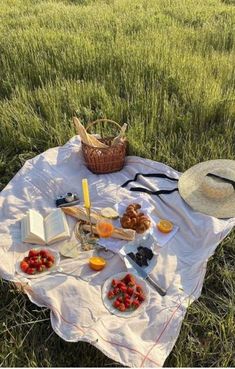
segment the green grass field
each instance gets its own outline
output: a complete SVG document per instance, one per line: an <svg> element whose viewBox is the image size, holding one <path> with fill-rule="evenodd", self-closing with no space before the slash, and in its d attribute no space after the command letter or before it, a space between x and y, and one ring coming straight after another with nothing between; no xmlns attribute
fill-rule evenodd
<svg viewBox="0 0 235 369"><path fill-rule="evenodd" d="M229 0L50 0L0 0L0 191L27 160L50 147L63 144L75 134L71 118L75 113L84 124L101 116L129 124L128 136L130 144L130 153L167 163L182 172L199 161L220 158L235 159L235 0ZM235 366L235 272L234 268L235 248L235 236L233 232L217 249L214 257L210 259L201 298L189 308L176 345L166 362L165 366L217 366L228 367ZM37 308L22 294L16 291L11 284L0 280L0 366L55 366L65 367L100 366L120 366L86 343L66 343L55 334L50 326L49 311Z"/></svg>

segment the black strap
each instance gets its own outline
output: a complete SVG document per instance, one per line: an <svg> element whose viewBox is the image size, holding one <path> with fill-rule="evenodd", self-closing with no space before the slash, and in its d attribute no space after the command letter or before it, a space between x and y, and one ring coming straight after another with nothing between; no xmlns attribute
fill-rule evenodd
<svg viewBox="0 0 235 369"><path fill-rule="evenodd" d="M235 181L231 180L232 179L225 178L221 176L211 173L207 173L206 177L207 176L218 178L222 180L227 183L231 184L235 190Z"/></svg>
<svg viewBox="0 0 235 369"><path fill-rule="evenodd" d="M129 183L137 180L138 176L149 177L161 178L165 178L173 181L178 181L178 179L170 177L164 174L154 173L146 173L148 174L140 173L136 173L135 177L133 178L135 179L128 180L122 185L121 186L122 188L126 187Z"/></svg>
<svg viewBox="0 0 235 369"><path fill-rule="evenodd" d="M178 179L170 177L165 174L155 173L146 173L148 174L140 173L136 173L135 178L127 181L122 185L120 186L123 188L127 186L130 182L133 182L137 180L138 176L148 177L163 178L168 179L174 181L178 181ZM153 191L143 187L133 187L128 190L135 192L143 192L152 195L157 195L157 196L161 194L169 194L175 191L178 191L178 188L175 188L171 190L163 190Z"/></svg>
<svg viewBox="0 0 235 369"><path fill-rule="evenodd" d="M152 191L146 188L142 187L133 187L129 189L131 190L129 191L138 192L142 192L152 195L157 195L157 196L161 194L169 194L173 192L178 191L178 188L175 188L171 190L164 190Z"/></svg>

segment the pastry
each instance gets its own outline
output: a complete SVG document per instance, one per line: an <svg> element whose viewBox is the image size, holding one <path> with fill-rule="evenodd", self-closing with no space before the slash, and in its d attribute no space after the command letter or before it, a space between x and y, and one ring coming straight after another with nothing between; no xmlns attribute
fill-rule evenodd
<svg viewBox="0 0 235 369"><path fill-rule="evenodd" d="M149 217L142 212L138 212L142 205L138 204L130 204L127 208L120 221L123 228L129 228L134 230L138 233L143 233L148 229L149 229L151 225L151 221Z"/></svg>

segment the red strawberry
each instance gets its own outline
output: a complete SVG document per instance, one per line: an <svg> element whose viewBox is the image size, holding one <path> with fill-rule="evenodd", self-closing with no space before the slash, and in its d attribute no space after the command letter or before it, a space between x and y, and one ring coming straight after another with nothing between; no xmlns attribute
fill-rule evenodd
<svg viewBox="0 0 235 369"><path fill-rule="evenodd" d="M117 302L118 300L121 304L123 302L123 298L124 297L120 296L117 298Z"/></svg>
<svg viewBox="0 0 235 369"><path fill-rule="evenodd" d="M55 259L53 255L47 257L47 261L52 261L50 262L54 263Z"/></svg>
<svg viewBox="0 0 235 369"><path fill-rule="evenodd" d="M113 291L114 295L117 295L120 291L120 289L116 287L116 289L115 287Z"/></svg>
<svg viewBox="0 0 235 369"><path fill-rule="evenodd" d="M37 257L30 257L30 266L34 267L38 267L37 266L42 264L41 260L39 256L35 256Z"/></svg>
<svg viewBox="0 0 235 369"><path fill-rule="evenodd" d="M121 303L119 302L121 301L116 300L113 302L113 306L118 309Z"/></svg>
<svg viewBox="0 0 235 369"><path fill-rule="evenodd" d="M132 296L134 292L134 289L130 287L128 287L127 290L127 294L130 296Z"/></svg>
<svg viewBox="0 0 235 369"><path fill-rule="evenodd" d="M53 266L53 262L51 261L47 261L46 264L46 266L48 269L52 267Z"/></svg>
<svg viewBox="0 0 235 369"><path fill-rule="evenodd" d="M118 308L118 311L119 309L122 313L123 312L127 309L126 308L124 303L121 303Z"/></svg>
<svg viewBox="0 0 235 369"><path fill-rule="evenodd" d="M141 286L140 285L136 285L136 291L139 292L143 292L143 290Z"/></svg>
<svg viewBox="0 0 235 369"><path fill-rule="evenodd" d="M114 294L113 291L109 291L107 295L109 299L110 299L114 298Z"/></svg>
<svg viewBox="0 0 235 369"><path fill-rule="evenodd" d="M132 306L135 310L136 309L140 306L140 302L136 299L132 301Z"/></svg>
<svg viewBox="0 0 235 369"><path fill-rule="evenodd" d="M132 297L127 294L125 294L125 299L130 300L131 298Z"/></svg>
<svg viewBox="0 0 235 369"><path fill-rule="evenodd" d="M24 257L24 259L23 260L27 262L31 259L28 257Z"/></svg>
<svg viewBox="0 0 235 369"><path fill-rule="evenodd" d="M124 282L120 281L119 281L117 285L118 288L125 287L126 286Z"/></svg>
<svg viewBox="0 0 235 369"><path fill-rule="evenodd" d="M126 282L124 283L129 283L132 277L132 275L128 273L129 274L126 274L123 280Z"/></svg>
<svg viewBox="0 0 235 369"><path fill-rule="evenodd" d="M140 292L135 292L134 294L134 298L138 298L140 296Z"/></svg>
<svg viewBox="0 0 235 369"><path fill-rule="evenodd" d="M35 267L36 265L36 261L34 257L30 257L29 262L29 266L31 267Z"/></svg>
<svg viewBox="0 0 235 369"><path fill-rule="evenodd" d="M47 258L50 254L48 250L40 250L40 256L43 258Z"/></svg>
<svg viewBox="0 0 235 369"><path fill-rule="evenodd" d="M127 286L132 287L136 286L135 285L135 282L131 281L127 284Z"/></svg>
<svg viewBox="0 0 235 369"><path fill-rule="evenodd" d="M34 268L29 267L26 271L26 273L32 275L36 273L36 269Z"/></svg>
<svg viewBox="0 0 235 369"><path fill-rule="evenodd" d="M127 290L127 287L125 286L121 286L120 289L124 294Z"/></svg>
<svg viewBox="0 0 235 369"><path fill-rule="evenodd" d="M29 252L28 256L30 257L34 257L39 255L39 250L31 249Z"/></svg>
<svg viewBox="0 0 235 369"><path fill-rule="evenodd" d="M41 259L42 265L46 265L47 261L47 258L43 257Z"/></svg>
<svg viewBox="0 0 235 369"><path fill-rule="evenodd" d="M129 297L124 299L124 304L127 305L125 304L131 305L131 301Z"/></svg>
<svg viewBox="0 0 235 369"><path fill-rule="evenodd" d="M111 285L112 283L112 287L117 287L118 283L118 280L117 279L113 279Z"/></svg>
<svg viewBox="0 0 235 369"><path fill-rule="evenodd" d="M135 277L133 275L129 274L127 274L124 278L124 280L126 284L126 285L130 286L134 286L135 284Z"/></svg>
<svg viewBox="0 0 235 369"><path fill-rule="evenodd" d="M126 300L124 303L124 304L126 308L126 309L130 308L131 304L130 300Z"/></svg>
<svg viewBox="0 0 235 369"><path fill-rule="evenodd" d="M145 299L145 297L143 293L141 293L138 298L138 300L142 303Z"/></svg>
<svg viewBox="0 0 235 369"><path fill-rule="evenodd" d="M23 260L22 262L21 260L20 267L23 272L26 272L27 268L28 270L29 265L26 261Z"/></svg>

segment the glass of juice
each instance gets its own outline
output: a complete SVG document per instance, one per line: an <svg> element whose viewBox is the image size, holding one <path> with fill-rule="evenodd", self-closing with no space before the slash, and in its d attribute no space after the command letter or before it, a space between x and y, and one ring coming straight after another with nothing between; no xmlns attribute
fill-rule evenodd
<svg viewBox="0 0 235 369"><path fill-rule="evenodd" d="M109 219L103 218L99 220L96 225L96 229L99 236L99 237L103 238L107 238L111 237L114 230L114 227L112 221Z"/></svg>
<svg viewBox="0 0 235 369"><path fill-rule="evenodd" d="M110 219L102 218L97 222L96 227L97 232L100 238L108 238L112 236L114 229L114 227L112 222ZM103 246L97 244L97 250L98 254L106 259L109 259L113 257L114 255L114 253Z"/></svg>

